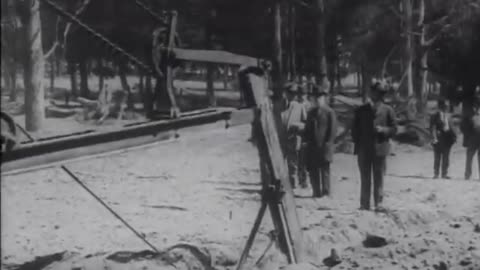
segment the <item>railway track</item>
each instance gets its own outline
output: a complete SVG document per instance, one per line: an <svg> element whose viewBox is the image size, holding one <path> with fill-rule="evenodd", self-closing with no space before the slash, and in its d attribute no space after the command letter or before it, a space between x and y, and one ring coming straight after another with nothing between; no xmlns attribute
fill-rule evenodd
<svg viewBox="0 0 480 270"><path fill-rule="evenodd" d="M252 110L248 109L235 110L231 109L220 109L212 111L201 112L176 119L143 122L126 125L120 129L112 131L91 131L49 138L38 141L24 143L12 151L2 154L1 161L1 171L2 175L22 173L57 165L73 160L131 148L167 140L181 138L179 134L183 130L193 129L197 130L217 128L224 128L251 123L253 116Z"/></svg>

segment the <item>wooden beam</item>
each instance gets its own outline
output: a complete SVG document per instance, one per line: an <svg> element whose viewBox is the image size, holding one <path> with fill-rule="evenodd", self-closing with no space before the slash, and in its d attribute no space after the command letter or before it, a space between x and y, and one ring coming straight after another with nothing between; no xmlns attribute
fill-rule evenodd
<svg viewBox="0 0 480 270"><path fill-rule="evenodd" d="M254 100L257 109L255 119L253 123L254 135L257 146L259 152L262 182L265 191L273 187L275 190L273 197L264 194L264 200L267 200L275 228L279 233L281 250L286 254L290 263L296 263L306 261L306 255L304 242L299 220L297 214L293 191L288 176L286 161L283 154L275 118L272 102L268 95L267 82L265 76L246 72L240 76L247 76Z"/></svg>
<svg viewBox="0 0 480 270"><path fill-rule="evenodd" d="M211 63L226 64L239 65L254 66L258 66L261 60L253 57L231 53L226 51L216 50L207 50L187 49L173 48L172 50L174 54L176 59L185 61L189 61Z"/></svg>

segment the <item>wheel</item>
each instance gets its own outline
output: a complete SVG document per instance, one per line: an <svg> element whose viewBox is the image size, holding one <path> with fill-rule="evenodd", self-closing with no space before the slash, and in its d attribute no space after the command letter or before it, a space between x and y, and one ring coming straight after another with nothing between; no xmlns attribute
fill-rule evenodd
<svg viewBox="0 0 480 270"><path fill-rule="evenodd" d="M16 126L14 121L12 117L6 113L5 112L1 112L1 151L2 153L9 152L14 149L17 144L16 130Z"/></svg>

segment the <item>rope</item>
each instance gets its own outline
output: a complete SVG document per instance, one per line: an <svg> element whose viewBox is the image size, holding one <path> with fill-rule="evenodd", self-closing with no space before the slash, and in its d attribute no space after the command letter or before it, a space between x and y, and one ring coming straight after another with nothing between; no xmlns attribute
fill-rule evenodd
<svg viewBox="0 0 480 270"><path fill-rule="evenodd" d="M168 22L167 24L168 18L153 11L152 10L151 8L146 5L146 4L139 0L134 0L135 4L136 4L140 7L152 17L159 22L165 26L168 26Z"/></svg>
<svg viewBox="0 0 480 270"><path fill-rule="evenodd" d="M155 72L150 66L146 64L111 41L104 36L87 25L81 21L74 15L66 11L61 7L57 4L50 0L41 0L46 4L54 10L59 14L65 17L73 22L82 28L90 34L95 38L99 40L112 49L123 56L127 58L132 62L138 66L151 74L155 74Z"/></svg>
<svg viewBox="0 0 480 270"><path fill-rule="evenodd" d="M145 239L145 237L143 236L137 231L119 215L112 209L100 198L92 191L75 175L68 169L67 170L66 166L62 165L61 168L76 182L83 188L91 195L100 203L111 213L119 220L128 228L139 238L145 243L155 252L159 254L161 253L158 249Z"/></svg>

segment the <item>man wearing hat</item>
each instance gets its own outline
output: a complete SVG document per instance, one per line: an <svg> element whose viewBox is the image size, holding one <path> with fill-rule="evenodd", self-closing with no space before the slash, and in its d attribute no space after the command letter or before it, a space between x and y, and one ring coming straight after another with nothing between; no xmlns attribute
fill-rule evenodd
<svg viewBox="0 0 480 270"><path fill-rule="evenodd" d="M307 167L309 172L313 193L313 197L320 197L330 195L330 163L332 162L334 147L334 140L336 136L337 124L337 119L334 110L329 107L326 101L327 89L314 84L311 94L314 100L314 107L308 112L305 130L305 135L307 163Z"/></svg>
<svg viewBox="0 0 480 270"><path fill-rule="evenodd" d="M307 163L306 163L308 159L307 154L307 144L304 138L305 134L303 134L299 156L299 183L301 188L308 188L307 178L308 172ZM311 95L309 95L308 86L306 83L302 83L300 88L299 95L299 101L304 107L304 109L307 115L310 110L314 107L313 101Z"/></svg>
<svg viewBox="0 0 480 270"><path fill-rule="evenodd" d="M475 90L471 115L465 118L462 122L461 127L464 134L464 145L466 149L466 156L465 177L466 181L470 179L472 175L472 165L475 154L477 154L477 159L479 171L479 179L480 177L480 86L477 86Z"/></svg>
<svg viewBox="0 0 480 270"><path fill-rule="evenodd" d="M381 82L375 82L371 88L370 96L366 103L355 110L352 131L352 136L355 147L354 152L357 156L361 177L361 186L360 209L366 210L370 210L370 199L372 176L373 173L373 195L376 210L383 210L382 204L383 198L383 187L386 164L386 158L389 154L390 150L390 138L395 135L397 128L396 117L393 108L383 102L384 97L387 92L386 86Z"/></svg>
<svg viewBox="0 0 480 270"><path fill-rule="evenodd" d="M282 113L282 122L286 135L286 156L288 165L289 177L293 188L295 188L299 178L299 157L301 145L302 135L304 128L304 124L306 120L306 112L304 106L299 102L297 97L299 89L298 85L294 83L286 84L286 109Z"/></svg>

